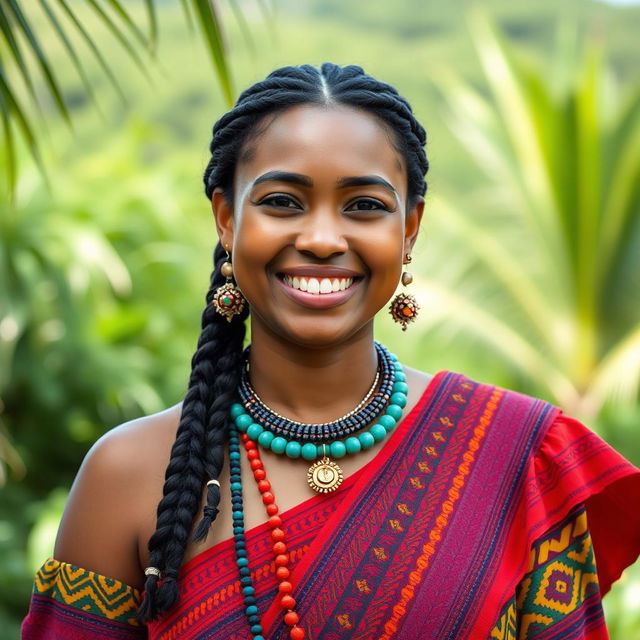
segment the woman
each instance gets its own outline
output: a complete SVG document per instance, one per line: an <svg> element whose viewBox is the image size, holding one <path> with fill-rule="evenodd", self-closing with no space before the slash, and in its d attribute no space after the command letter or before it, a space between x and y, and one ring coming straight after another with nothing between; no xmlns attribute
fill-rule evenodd
<svg viewBox="0 0 640 640"><path fill-rule="evenodd" d="M397 92L354 66L281 68L243 93L235 107L215 124L205 182L220 240L187 394L181 406L120 426L101 439L87 456L72 490L57 539L54 556L38 573L31 608L23 627L24 638L377 638L607 638L600 599L640 550L639 472L587 429L544 402L443 372L433 376L402 366L373 337L373 318L392 296L415 243L423 211L427 165L424 130ZM417 314L413 297L400 293L390 310L403 329ZM251 320L251 348L243 353L246 317Z"/></svg>

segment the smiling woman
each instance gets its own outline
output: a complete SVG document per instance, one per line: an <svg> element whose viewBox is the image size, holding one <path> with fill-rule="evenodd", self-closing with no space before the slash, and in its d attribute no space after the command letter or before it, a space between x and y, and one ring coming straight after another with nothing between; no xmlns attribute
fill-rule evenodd
<svg viewBox="0 0 640 640"><path fill-rule="evenodd" d="M221 245L232 251L235 279L253 311L252 332L256 359L262 362L264 349L281 353L292 343L314 347L353 343L366 335L371 346L373 316L385 305L397 287L404 255L410 254L416 238L424 203L420 192L409 195L406 168L408 162L390 141L387 128L378 117L343 105L296 105L262 126L258 144L253 142L250 157L236 167L233 198L229 200L221 186L211 193ZM291 400L283 397L283 387L276 381L275 402L291 411ZM327 389L339 384L336 372L326 378ZM323 402L325 412L336 412L336 408ZM345 288L340 292L340 279L345 280ZM298 276L298 287L292 280Z"/></svg>
<svg viewBox="0 0 640 640"><path fill-rule="evenodd" d="M424 130L395 89L368 76L359 67L326 65L281 68L243 93L234 108L215 124L204 182L219 238L187 395L181 405L113 429L92 448L78 474L60 528L54 556L38 571L31 607L23 626L23 638L227 638L282 639L607 638L600 599L640 550L640 473L597 436L547 403L447 372L432 375L404 367L373 335L374 317L392 297L413 250L423 213L427 166ZM390 307L403 330L417 307L404 293ZM251 324L251 344L243 350L247 317Z"/></svg>

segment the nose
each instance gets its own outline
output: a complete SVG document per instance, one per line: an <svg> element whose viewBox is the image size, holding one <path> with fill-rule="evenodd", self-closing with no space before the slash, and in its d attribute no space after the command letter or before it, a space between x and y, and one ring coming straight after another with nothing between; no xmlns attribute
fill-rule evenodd
<svg viewBox="0 0 640 640"><path fill-rule="evenodd" d="M295 248L302 253L312 254L319 258L328 258L335 254L345 253L348 249L348 244L343 234L343 230L339 222L331 213L318 211L303 217L302 226L296 238Z"/></svg>

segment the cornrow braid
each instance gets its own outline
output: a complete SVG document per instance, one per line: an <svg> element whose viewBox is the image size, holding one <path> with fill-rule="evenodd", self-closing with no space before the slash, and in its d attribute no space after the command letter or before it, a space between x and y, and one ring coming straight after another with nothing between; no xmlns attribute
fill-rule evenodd
<svg viewBox="0 0 640 640"><path fill-rule="evenodd" d="M145 621L153 620L173 605L178 597L177 577L207 479L218 479L223 463L230 407L234 400L239 379L247 310L229 323L211 307L214 291L225 282L219 270L226 254L218 243L214 255L214 269L202 319L202 331L192 363L192 371L176 438L166 472L163 496L158 506L156 530L149 542L150 564L161 571L162 579L149 575L145 584L145 597L138 616ZM409 104L392 86L374 79L356 65L342 66L326 63L319 68L307 65L277 69L266 78L245 90L239 97L235 106L214 124L210 146L211 157L203 176L206 197L210 200L215 189L220 188L229 204L233 204L233 181L236 164L252 152L251 142L258 139L263 120L296 105L313 104L329 107L336 105L350 106L375 116L390 130L395 146L406 162L408 185L408 206L412 205L426 193L427 158L425 153L426 133L415 117ZM205 538L217 514L221 490L212 483L206 491L206 504L195 534L196 541Z"/></svg>
<svg viewBox="0 0 640 640"><path fill-rule="evenodd" d="M366 74L360 66L352 65L343 67L326 62L320 69L309 65L277 69L264 80L255 84L241 94L234 108L226 114L214 125L210 148L211 158L204 174L205 192L209 200L215 188L221 187L229 203L233 200L232 188L235 165L246 149L250 135L265 116L278 113L292 106L303 104L336 105L352 106L375 115L390 128L395 138L398 149L406 161L408 177L409 206L426 193L425 177L429 166L424 147L426 143L426 132L415 117L409 104L391 85L381 82Z"/></svg>

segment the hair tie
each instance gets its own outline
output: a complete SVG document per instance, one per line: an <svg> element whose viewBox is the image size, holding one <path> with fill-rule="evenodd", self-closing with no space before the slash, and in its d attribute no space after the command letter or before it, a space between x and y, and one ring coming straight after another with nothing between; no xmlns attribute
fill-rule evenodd
<svg viewBox="0 0 640 640"><path fill-rule="evenodd" d="M144 573L147 576L155 575L159 580L161 577L161 571L157 568L152 566L148 566L150 567L145 568Z"/></svg>
<svg viewBox="0 0 640 640"><path fill-rule="evenodd" d="M215 485L219 488L221 488L220 482L219 481L215 479L210 479L206 484L207 488L208 487L211 485Z"/></svg>

